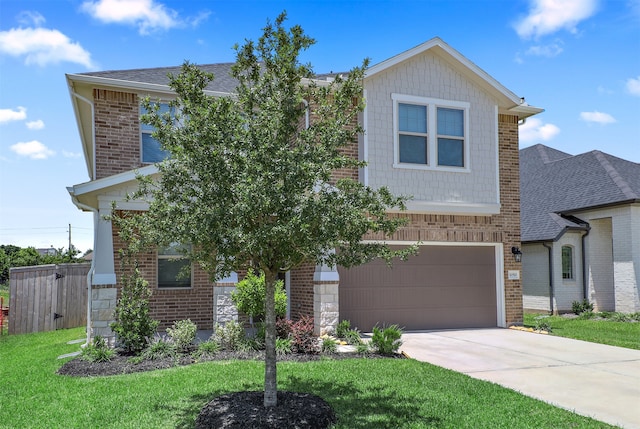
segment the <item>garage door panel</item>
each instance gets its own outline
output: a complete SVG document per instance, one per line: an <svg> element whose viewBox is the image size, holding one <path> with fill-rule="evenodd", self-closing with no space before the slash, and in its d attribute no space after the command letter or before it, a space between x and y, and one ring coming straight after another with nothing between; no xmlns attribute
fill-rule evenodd
<svg viewBox="0 0 640 429"><path fill-rule="evenodd" d="M441 329L472 328L491 327L496 326L497 321L495 315L489 316L482 316L487 314L486 308L480 307L468 307L464 310L469 313L469 317L462 319L458 318L449 311L441 308L435 309L431 309L420 312L409 312L401 310L386 310L383 317L374 317L371 312L366 311L354 312L352 320L361 320L351 325L366 332L370 332L375 325L381 327L396 324L406 330Z"/></svg>
<svg viewBox="0 0 640 429"><path fill-rule="evenodd" d="M400 261L390 268L381 260L347 270L340 267L340 309L341 319L347 319L360 329L369 330L376 324L397 324L408 329L435 329L497 326L495 247L431 246L422 246L419 254L406 261Z"/></svg>

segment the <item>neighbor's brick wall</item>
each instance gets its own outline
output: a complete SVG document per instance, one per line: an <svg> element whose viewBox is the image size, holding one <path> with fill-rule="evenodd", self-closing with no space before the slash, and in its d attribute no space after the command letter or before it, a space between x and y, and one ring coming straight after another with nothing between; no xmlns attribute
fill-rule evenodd
<svg viewBox="0 0 640 429"><path fill-rule="evenodd" d="M102 178L141 167L141 147L139 117L139 101L136 94L100 89L94 89L93 93L95 110L96 177L96 179Z"/></svg>

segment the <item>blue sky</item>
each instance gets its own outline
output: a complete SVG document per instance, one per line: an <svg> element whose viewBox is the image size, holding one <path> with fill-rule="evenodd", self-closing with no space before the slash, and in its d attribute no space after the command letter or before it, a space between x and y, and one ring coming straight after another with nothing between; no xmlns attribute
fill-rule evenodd
<svg viewBox="0 0 640 429"><path fill-rule="evenodd" d="M234 61L233 44L258 38L267 19L273 19L282 11L287 9L290 25L300 24L317 42L302 58L312 63L316 72L347 71L368 56L374 64L438 36L533 106L547 109L520 128L521 147L541 143L574 155L596 149L638 163L640 159L640 0L571 0L291 1L48 0L1 0L0 5L0 244L43 247L67 248L70 223L73 244L82 251L92 248L92 215L80 211L72 204L65 187L89 180L66 83L65 73L181 65L186 59L197 64Z"/></svg>

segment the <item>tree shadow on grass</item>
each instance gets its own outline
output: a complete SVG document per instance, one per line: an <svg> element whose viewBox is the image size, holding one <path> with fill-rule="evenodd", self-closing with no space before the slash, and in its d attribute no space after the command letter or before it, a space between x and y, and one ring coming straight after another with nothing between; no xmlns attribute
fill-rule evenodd
<svg viewBox="0 0 640 429"><path fill-rule="evenodd" d="M352 429L397 429L407 427L441 427L442 419L438 416L426 414L425 407L413 402L409 399L383 389L376 391L369 390L365 391L351 382L343 382L316 380L310 380L292 375L279 382L279 390L285 390L298 392L311 393L319 396L331 405L338 418L337 426ZM223 389L215 389L206 394L199 394L191 396L180 406L171 407L177 418L176 429L194 429L195 421L202 408L213 399L229 392ZM263 389L261 383L245 381L238 390L254 391Z"/></svg>
<svg viewBox="0 0 640 429"><path fill-rule="evenodd" d="M369 390L365 391L351 382L324 381L315 379L309 380L292 375L280 383L280 389L301 392L311 393L321 397L332 406L338 418L338 426L353 429L374 429L414 427L419 424L423 427L440 427L442 423L441 417L425 414L425 407L390 391L382 388L376 391Z"/></svg>

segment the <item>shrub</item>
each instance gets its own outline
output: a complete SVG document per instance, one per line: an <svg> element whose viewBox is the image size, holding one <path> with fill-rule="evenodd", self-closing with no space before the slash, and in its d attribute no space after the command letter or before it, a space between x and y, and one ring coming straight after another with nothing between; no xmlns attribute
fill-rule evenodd
<svg viewBox="0 0 640 429"><path fill-rule="evenodd" d="M630 316L631 315L629 315L622 313L616 312L611 316L611 320L617 322L628 322L632 320Z"/></svg>
<svg viewBox="0 0 640 429"><path fill-rule="evenodd" d="M265 311L265 297L266 293L265 276L263 272L258 277L250 269L244 279L237 284L236 289L231 293L231 298L238 310L254 319L260 320L264 317ZM279 280L276 282L275 303L276 317L284 317L286 313L286 307L287 299L283 282Z"/></svg>
<svg viewBox="0 0 640 429"><path fill-rule="evenodd" d="M314 334L314 321L312 317L303 316L298 321L290 323L291 331L290 336L294 350L299 353L318 353L318 345L317 338Z"/></svg>
<svg viewBox="0 0 640 429"><path fill-rule="evenodd" d="M347 333L351 330L350 321L348 320L343 320L338 323L338 324L336 328L336 336L339 338L346 339Z"/></svg>
<svg viewBox="0 0 640 429"><path fill-rule="evenodd" d="M371 352L371 349L370 344L362 341L360 343L356 344L356 352L360 354L367 354Z"/></svg>
<svg viewBox="0 0 640 429"><path fill-rule="evenodd" d="M551 325L547 319L549 317L547 316L536 317L536 321L534 329L537 331L544 331L551 332L552 328L551 329Z"/></svg>
<svg viewBox="0 0 640 429"><path fill-rule="evenodd" d="M593 311L593 304L589 303L587 299L583 299L582 301L573 301L572 304L572 312L577 315L581 315L580 314L588 311L591 312Z"/></svg>
<svg viewBox="0 0 640 429"><path fill-rule="evenodd" d="M172 327L166 329L167 333L179 351L186 352L196 338L197 328L196 324L189 319L174 322Z"/></svg>
<svg viewBox="0 0 640 429"><path fill-rule="evenodd" d="M400 339L402 335L402 329L397 325L390 325L381 329L376 326L373 329L373 333L371 341L371 347L378 353L385 355L396 353L402 343Z"/></svg>
<svg viewBox="0 0 640 429"><path fill-rule="evenodd" d="M362 343L362 341L360 332L356 329L352 329L348 330L344 338L344 339L348 344L353 345L357 345L361 343Z"/></svg>
<svg viewBox="0 0 640 429"><path fill-rule="evenodd" d="M148 286L148 282L142 277L138 268L136 267L132 275L125 277L124 284L121 291L121 297L118 301L114 313L114 321L110 326L113 331L117 336L118 341L121 347L127 352L138 353L144 349L150 339L156 332L158 322L154 320L150 317L149 305L149 299L151 292Z"/></svg>
<svg viewBox="0 0 640 429"><path fill-rule="evenodd" d="M82 359L91 362L106 362L111 360L115 353L113 349L109 347L106 341L103 337L99 336L95 336L92 342L88 344L82 349L81 356Z"/></svg>
<svg viewBox="0 0 640 429"><path fill-rule="evenodd" d="M287 338L286 339L280 338L276 338L276 347L275 345L276 353L279 356L290 354L292 351L292 340Z"/></svg>
<svg viewBox="0 0 640 429"><path fill-rule="evenodd" d="M152 360L156 360L164 358L175 358L177 353L175 345L165 340L159 336L155 336L149 343L148 347L142 352L142 356L146 359Z"/></svg>
<svg viewBox="0 0 640 429"><path fill-rule="evenodd" d="M578 319L582 320L589 319L593 318L595 315L596 314L589 310L588 310L581 312L578 317Z"/></svg>
<svg viewBox="0 0 640 429"><path fill-rule="evenodd" d="M194 358L199 359L203 357L209 356L213 356L219 352L221 348L219 343L211 340L207 340L198 344L197 350L192 354Z"/></svg>
<svg viewBox="0 0 640 429"><path fill-rule="evenodd" d="M322 339L321 348L321 352L324 353L329 354L336 353L337 351L337 346L336 342L333 338L329 337L326 337Z"/></svg>
<svg viewBox="0 0 640 429"><path fill-rule="evenodd" d="M220 345L221 349L225 350L234 351L242 349L246 343L246 336L244 328L237 322L230 321L223 325L216 324L213 335L211 339Z"/></svg>
<svg viewBox="0 0 640 429"><path fill-rule="evenodd" d="M632 313L628 316L633 320L638 321L640 321L640 312L634 312L636 313Z"/></svg>
<svg viewBox="0 0 640 429"><path fill-rule="evenodd" d="M292 329L291 330L292 321L288 319L281 318L276 321L276 338L286 339L290 337Z"/></svg>

